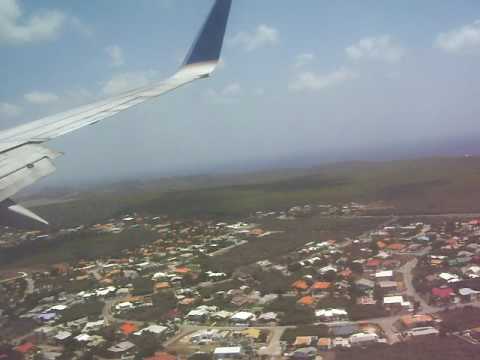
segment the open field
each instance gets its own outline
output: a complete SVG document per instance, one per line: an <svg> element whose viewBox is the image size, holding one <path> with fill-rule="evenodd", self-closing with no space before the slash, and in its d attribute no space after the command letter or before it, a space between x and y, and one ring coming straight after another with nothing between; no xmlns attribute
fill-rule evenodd
<svg viewBox="0 0 480 360"><path fill-rule="evenodd" d="M332 239L342 241L347 237L352 237L357 236L368 230L374 229L379 224L385 221L385 218L357 218L325 217L317 215L292 221L268 220L262 222L261 225L267 229L272 230L280 230L281 232L261 238L251 240L246 244L238 247L227 253L217 256L211 258L211 267L219 271L230 272L239 267L253 263L263 259L276 260L281 256L293 251L299 248L305 244L312 241L320 242Z"/></svg>
<svg viewBox="0 0 480 360"><path fill-rule="evenodd" d="M66 235L54 240L46 240L26 243L14 248L2 250L0 253L0 268L28 268L46 264L51 264L76 261L83 259L95 259L120 254L123 249L135 248L144 243L158 239L156 234L136 229L137 230L126 231L120 234L90 234L86 236L82 234L76 234Z"/></svg>
<svg viewBox="0 0 480 360"><path fill-rule="evenodd" d="M73 225L98 221L123 212L136 211L159 214L164 213L183 217L200 216L227 218L247 215L257 210L284 209L298 204L317 203L338 203L354 201L366 203L379 201L394 208L387 212L405 213L479 212L480 208L480 157L470 158L444 158L383 162L355 162L324 166L314 169L268 173L256 173L233 176L215 181L215 177L196 181L177 179L182 186L174 186L174 181L168 186L130 186L123 190L117 185L117 190L92 192L83 195L76 201L38 207L37 211L57 224Z"/></svg>

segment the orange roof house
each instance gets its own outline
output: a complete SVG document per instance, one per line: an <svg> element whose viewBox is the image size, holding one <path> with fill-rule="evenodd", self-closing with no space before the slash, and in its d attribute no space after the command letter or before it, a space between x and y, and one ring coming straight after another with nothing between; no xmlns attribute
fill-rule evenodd
<svg viewBox="0 0 480 360"><path fill-rule="evenodd" d="M251 235L258 236L262 235L264 232L264 230L259 228L254 228L256 229L252 229L250 232Z"/></svg>
<svg viewBox="0 0 480 360"><path fill-rule="evenodd" d="M309 286L304 280L296 280L292 285L293 288L299 290L306 290L310 287Z"/></svg>
<svg viewBox="0 0 480 360"><path fill-rule="evenodd" d="M330 288L331 287L331 283L329 282L322 282L318 281L313 284L311 288L313 290L325 290Z"/></svg>
<svg viewBox="0 0 480 360"><path fill-rule="evenodd" d="M168 353L164 352L158 352L154 354L156 355L149 357L143 359L146 360L176 360L177 358L177 357Z"/></svg>
<svg viewBox="0 0 480 360"><path fill-rule="evenodd" d="M387 248L391 250L398 251L403 250L405 247L405 245L400 243L392 243L394 244L390 244Z"/></svg>
<svg viewBox="0 0 480 360"><path fill-rule="evenodd" d="M159 290L164 290L170 288L170 284L167 282L160 282L155 284L154 289L158 291Z"/></svg>
<svg viewBox="0 0 480 360"><path fill-rule="evenodd" d="M138 331L138 327L134 324L129 322L125 322L127 323L122 324L120 328L123 334L127 336L137 331Z"/></svg>
<svg viewBox="0 0 480 360"><path fill-rule="evenodd" d="M192 271L189 268L185 267L179 267L175 269L175 272L180 274L184 274L189 273Z"/></svg>
<svg viewBox="0 0 480 360"><path fill-rule="evenodd" d="M311 296L305 296L303 297L297 301L298 304L308 306L315 304L315 298Z"/></svg>

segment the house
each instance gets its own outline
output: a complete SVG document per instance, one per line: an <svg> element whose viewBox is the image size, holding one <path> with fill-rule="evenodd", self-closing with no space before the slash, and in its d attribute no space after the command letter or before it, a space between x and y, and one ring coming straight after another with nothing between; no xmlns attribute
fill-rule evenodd
<svg viewBox="0 0 480 360"><path fill-rule="evenodd" d="M306 281L302 280L297 280L292 284L292 288L293 288L298 291L305 291L310 288Z"/></svg>
<svg viewBox="0 0 480 360"><path fill-rule="evenodd" d="M314 338L311 336L297 336L294 343L293 344L294 347L306 347L310 346L313 342Z"/></svg>
<svg viewBox="0 0 480 360"><path fill-rule="evenodd" d="M177 357L168 353L164 352L156 352L153 356L145 358L143 359L146 360L177 360Z"/></svg>
<svg viewBox="0 0 480 360"><path fill-rule="evenodd" d="M301 348L297 349L292 353L291 358L294 359L298 359L302 360L307 359L313 359L316 357L317 353L317 349L314 347L304 347L306 348Z"/></svg>
<svg viewBox="0 0 480 360"><path fill-rule="evenodd" d="M260 322L267 323L274 322L278 321L278 314L274 312L268 312L260 315L257 320Z"/></svg>
<svg viewBox="0 0 480 360"><path fill-rule="evenodd" d="M305 296L299 299L297 302L300 305L307 306L311 306L315 304L316 300L313 296L308 296L310 295L306 296Z"/></svg>
<svg viewBox="0 0 480 360"><path fill-rule="evenodd" d="M72 334L71 332L65 331L60 331L54 336L54 340L58 343L60 344L66 341L71 338Z"/></svg>
<svg viewBox="0 0 480 360"><path fill-rule="evenodd" d="M480 291L474 290L470 288L460 288L458 291L458 293L463 301L467 302L478 301L480 298Z"/></svg>
<svg viewBox="0 0 480 360"><path fill-rule="evenodd" d="M431 293L434 300L444 302L448 302L452 300L455 295L455 293L453 289L449 287L441 287L439 288L432 288Z"/></svg>
<svg viewBox="0 0 480 360"><path fill-rule="evenodd" d="M368 279L362 278L354 282L357 289L358 289L361 291L366 291L374 289L375 285L374 281Z"/></svg>
<svg viewBox="0 0 480 360"><path fill-rule="evenodd" d="M119 343L108 348L108 351L116 355L117 356L124 356L124 355L132 353L136 345L128 341L124 341Z"/></svg>
<svg viewBox="0 0 480 360"><path fill-rule="evenodd" d="M393 292L397 291L398 287L398 283L394 281L390 281L387 280L383 281L379 281L378 284L379 288L383 290L386 293Z"/></svg>
<svg viewBox="0 0 480 360"><path fill-rule="evenodd" d="M349 337L349 341L352 346L359 346L378 342L378 335L374 333L357 333L355 334L354 334Z"/></svg>
<svg viewBox="0 0 480 360"><path fill-rule="evenodd" d="M407 335L413 337L425 336L430 335L438 335L439 333L440 332L436 329L430 326L426 326L428 327L422 327L414 328L407 332Z"/></svg>
<svg viewBox="0 0 480 360"><path fill-rule="evenodd" d="M206 309L196 309L192 310L187 314L185 318L190 321L197 322L204 322L208 319L210 312Z"/></svg>
<svg viewBox="0 0 480 360"><path fill-rule="evenodd" d="M384 270L386 271L382 271L375 273L374 277L378 280L383 280L392 279L394 274L395 273L391 270Z"/></svg>
<svg viewBox="0 0 480 360"><path fill-rule="evenodd" d="M151 325L149 326L144 328L132 334L139 336L143 335L144 333L148 333L152 334L156 336L162 336L168 329L167 327L158 325Z"/></svg>
<svg viewBox="0 0 480 360"><path fill-rule="evenodd" d="M214 354L214 359L239 359L243 357L243 351L241 346L236 346L232 347L217 347L214 351L213 356Z"/></svg>
<svg viewBox="0 0 480 360"><path fill-rule="evenodd" d="M329 325L329 330L332 335L336 337L346 337L358 332L359 330L359 325L355 323L336 323L338 324Z"/></svg>
<svg viewBox="0 0 480 360"><path fill-rule="evenodd" d="M120 331L126 336L128 336L134 333L134 332L138 331L138 326L133 323L129 322L125 322L127 323L123 323L120 327Z"/></svg>
<svg viewBox="0 0 480 360"><path fill-rule="evenodd" d="M332 344L333 347L336 348L344 349L352 347L351 346L349 340L345 338L339 337L337 337L333 339Z"/></svg>
<svg viewBox="0 0 480 360"><path fill-rule="evenodd" d="M251 322L256 320L256 318L255 314L249 312L243 311L242 311L235 313L230 319L231 322L238 324L247 324Z"/></svg>
<svg viewBox="0 0 480 360"><path fill-rule="evenodd" d="M232 313L228 311L223 310L221 311L216 312L211 315L211 318L215 320L225 320L229 319L232 315Z"/></svg>
<svg viewBox="0 0 480 360"><path fill-rule="evenodd" d="M366 262L365 266L369 269L375 269L379 267L382 263L383 262L379 259L370 259Z"/></svg>
<svg viewBox="0 0 480 360"><path fill-rule="evenodd" d="M105 324L105 321L103 320L98 320L100 321L91 322L87 322L84 327L82 331L83 333L87 333L99 331Z"/></svg>
<svg viewBox="0 0 480 360"><path fill-rule="evenodd" d="M317 281L312 285L311 290L313 295L319 295L331 288L331 283L329 282L323 282Z"/></svg>
<svg viewBox="0 0 480 360"><path fill-rule="evenodd" d="M416 314L412 315L407 315L403 316L400 318L400 322L403 328L406 329L410 329L420 327L430 326L434 323L434 319L431 315L425 314Z"/></svg>
<svg viewBox="0 0 480 360"><path fill-rule="evenodd" d="M315 316L320 320L325 322L342 321L348 320L349 317L347 311L343 309L322 309L320 310L316 310L315 312Z"/></svg>
<svg viewBox="0 0 480 360"><path fill-rule="evenodd" d="M331 349L333 345L332 343L332 339L328 338L319 338L317 344L317 348L320 350L326 351Z"/></svg>
<svg viewBox="0 0 480 360"><path fill-rule="evenodd" d="M401 295L397 295L399 296L385 296L383 300L383 303L386 309L389 310L397 311L406 309L410 309L412 305L409 301L405 301Z"/></svg>

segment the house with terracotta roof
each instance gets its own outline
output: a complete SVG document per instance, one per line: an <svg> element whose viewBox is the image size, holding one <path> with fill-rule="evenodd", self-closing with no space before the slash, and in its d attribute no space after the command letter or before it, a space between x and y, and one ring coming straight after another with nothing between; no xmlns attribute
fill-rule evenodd
<svg viewBox="0 0 480 360"><path fill-rule="evenodd" d="M311 306L315 304L316 303L316 299L312 296L308 296L310 295L306 296L305 296L299 299L297 302L300 305L307 306Z"/></svg>
<svg viewBox="0 0 480 360"><path fill-rule="evenodd" d="M144 358L144 360L176 360L177 358L177 357L168 353L164 352L156 352L153 356Z"/></svg>
<svg viewBox="0 0 480 360"><path fill-rule="evenodd" d="M123 323L120 327L120 331L126 336L128 336L139 330L137 325L134 325L136 324L129 322L125 322L127 323Z"/></svg>
<svg viewBox="0 0 480 360"><path fill-rule="evenodd" d="M305 291L309 289L309 286L305 280L297 280L292 284L292 288L293 288L298 291Z"/></svg>
<svg viewBox="0 0 480 360"><path fill-rule="evenodd" d="M330 289L331 289L332 285L330 282L325 282L317 281L311 286L312 295L317 296L324 294Z"/></svg>

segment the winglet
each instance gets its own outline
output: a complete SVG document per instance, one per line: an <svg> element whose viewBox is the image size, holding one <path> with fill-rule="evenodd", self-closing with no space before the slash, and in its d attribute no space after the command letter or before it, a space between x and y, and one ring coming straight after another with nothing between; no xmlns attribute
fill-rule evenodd
<svg viewBox="0 0 480 360"><path fill-rule="evenodd" d="M21 219L28 219L44 225L50 225L47 221L42 218L28 209L16 203L10 199L6 199L0 203L0 225L8 225L12 224L15 225L22 222ZM2 220L6 220L4 224Z"/></svg>
<svg viewBox="0 0 480 360"><path fill-rule="evenodd" d="M11 211L19 215L24 216L28 218L43 224L45 225L49 225L49 223L45 220L39 216L28 209L18 204L14 204L7 208Z"/></svg>
<svg viewBox="0 0 480 360"><path fill-rule="evenodd" d="M202 68L202 76L208 76L215 68L219 61L221 51L229 15L232 2L232 0L216 0L207 18L187 56L183 64L182 69L194 67Z"/></svg>

